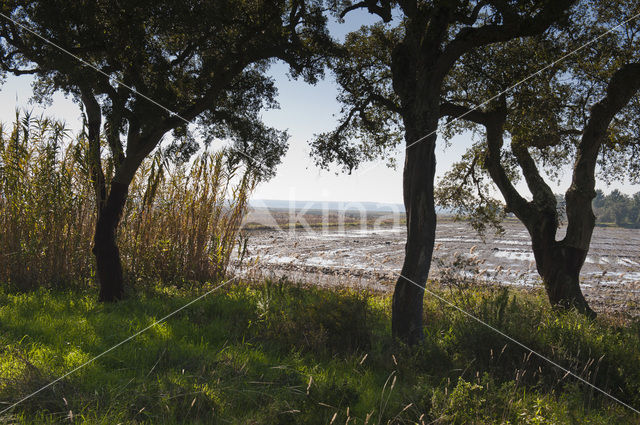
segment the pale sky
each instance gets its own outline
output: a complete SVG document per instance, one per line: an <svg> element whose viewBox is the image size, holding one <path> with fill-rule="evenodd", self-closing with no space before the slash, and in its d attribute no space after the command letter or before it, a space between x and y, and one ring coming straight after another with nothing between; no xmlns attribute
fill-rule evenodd
<svg viewBox="0 0 640 425"><path fill-rule="evenodd" d="M400 148L396 154L398 168L394 170L387 168L384 162L363 165L351 175L340 173L339 169L328 171L318 169L309 155L308 141L316 134L335 128L340 107L336 100L337 87L330 74L315 86L311 86L301 81L289 80L286 75L287 67L279 63L273 66L270 72L276 81L279 93L280 110L266 111L263 115L265 123L282 130L287 129L291 137L289 150L273 179L260 185L254 194L253 199L309 200L324 201L368 201L386 203L402 203L402 167L405 152ZM15 77L9 76L0 90L0 121L7 123L14 119L16 107L25 108L66 121L69 127L77 131L81 128L80 109L72 100L56 93L52 106L47 108L27 102L32 95L29 76ZM438 160L437 176L442 175L464 152L471 142L470 135L462 135L454 139L446 150L442 138L438 138L437 156ZM342 39L346 32L375 21L365 12L350 14L345 24L331 24L331 31L333 36ZM607 193L615 187L629 194L640 191L639 185L616 184L609 187L598 185ZM566 169L564 183L559 187L554 187L555 192L564 193L571 171Z"/></svg>

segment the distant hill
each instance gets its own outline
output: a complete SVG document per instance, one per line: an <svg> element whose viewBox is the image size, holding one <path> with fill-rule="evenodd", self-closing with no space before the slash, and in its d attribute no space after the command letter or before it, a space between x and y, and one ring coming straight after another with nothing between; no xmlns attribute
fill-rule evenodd
<svg viewBox="0 0 640 425"><path fill-rule="evenodd" d="M400 213L404 214L405 210L404 205L391 203L365 202L327 201L299 201L277 200L254 199L249 201L249 205L254 208L282 209L287 210L301 210L314 211L326 209L332 211L358 211L363 210L368 212L387 213ZM450 215L451 211L436 206L437 215Z"/></svg>
<svg viewBox="0 0 640 425"><path fill-rule="evenodd" d="M350 211L348 210L358 211L362 210L370 212L391 212L404 213L404 206L400 204L369 202L355 202L333 201L300 201L278 200L271 200L255 199L249 201L249 205L254 208L261 208L295 210L320 210L343 211Z"/></svg>

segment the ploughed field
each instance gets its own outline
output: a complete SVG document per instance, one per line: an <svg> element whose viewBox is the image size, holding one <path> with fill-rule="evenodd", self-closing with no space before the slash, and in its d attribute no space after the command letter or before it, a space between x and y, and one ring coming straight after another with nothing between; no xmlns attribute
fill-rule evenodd
<svg viewBox="0 0 640 425"><path fill-rule="evenodd" d="M404 225L387 217L386 221L376 218L370 219L367 226L350 224L342 226L283 226L279 229L248 231L248 249L245 259L250 264L258 264L250 269L261 275L285 276L294 279L324 285L344 284L365 287L376 290L391 290L402 265L406 232ZM535 265L527 231L518 221L504 222L505 232L499 236L488 232L484 240L464 222L456 222L446 217L440 217L436 235L436 248L430 277L455 287L473 284L492 284L513 285L533 290L542 288ZM640 230L606 227L597 227L594 233L589 254L581 274L583 292L596 309L621 312L640 315Z"/></svg>

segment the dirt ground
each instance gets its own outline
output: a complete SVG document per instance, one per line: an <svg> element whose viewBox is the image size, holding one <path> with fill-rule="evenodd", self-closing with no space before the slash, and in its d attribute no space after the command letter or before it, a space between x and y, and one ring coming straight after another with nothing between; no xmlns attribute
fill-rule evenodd
<svg viewBox="0 0 640 425"><path fill-rule="evenodd" d="M391 290L402 265L406 230L398 221L386 217L386 221L377 217L362 226L352 223L341 226L281 226L282 230L250 230L246 264L259 264L252 269L262 275L283 276L293 279L321 285L346 285L384 291ZM527 231L518 221L505 222L505 233L497 236L489 234L483 240L465 223L442 217L438 224L431 278L452 281L463 279L494 284L510 285L529 290L541 290L542 286L536 271ZM582 289L591 305L598 311L606 311L640 316L640 230L597 227L594 232L590 252L582 271Z"/></svg>

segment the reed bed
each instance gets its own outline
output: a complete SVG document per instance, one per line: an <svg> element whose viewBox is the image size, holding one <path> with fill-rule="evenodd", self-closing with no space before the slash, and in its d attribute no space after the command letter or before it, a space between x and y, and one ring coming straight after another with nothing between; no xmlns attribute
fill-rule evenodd
<svg viewBox="0 0 640 425"><path fill-rule="evenodd" d="M15 289L26 290L42 286L59 287L86 285L93 281L95 265L91 250L96 214L94 194L88 172L87 143L84 134L73 136L59 121L18 112L12 125L0 125L0 283ZM220 280L225 274L241 238L240 225L247 208L247 201L256 181L252 175L229 162L224 152L204 152L187 164L174 164L160 152L143 163L131 185L118 236L124 270L129 281L150 280L175 283L179 281L201 282ZM113 170L105 157L105 173L109 176Z"/></svg>

